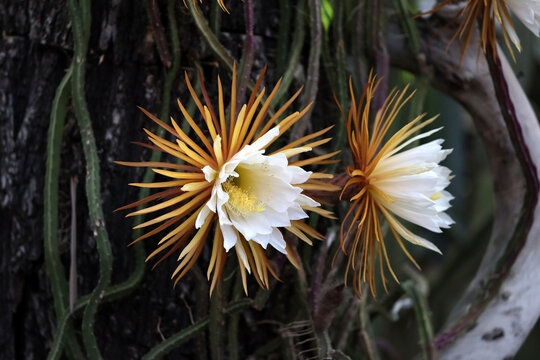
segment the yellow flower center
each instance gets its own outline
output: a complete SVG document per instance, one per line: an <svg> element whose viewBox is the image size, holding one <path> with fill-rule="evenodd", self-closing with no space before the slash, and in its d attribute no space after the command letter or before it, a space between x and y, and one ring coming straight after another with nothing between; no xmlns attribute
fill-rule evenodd
<svg viewBox="0 0 540 360"><path fill-rule="evenodd" d="M238 178L230 177L222 185L223 190L229 195L229 199L226 205L227 209L237 214L245 216L251 213L264 211L264 205L261 201L257 199L257 196L247 189L240 187Z"/></svg>

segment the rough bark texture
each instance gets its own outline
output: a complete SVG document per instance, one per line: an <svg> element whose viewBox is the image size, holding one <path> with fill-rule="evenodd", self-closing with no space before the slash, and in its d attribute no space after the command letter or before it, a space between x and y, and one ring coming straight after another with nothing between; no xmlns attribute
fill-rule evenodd
<svg viewBox="0 0 540 360"><path fill-rule="evenodd" d="M0 298L0 359L45 358L57 326L49 285L44 266L43 243L43 195L47 134L51 105L56 89L71 60L72 50L71 26L65 2L54 1L15 1L3 0L0 4L0 27L2 35L0 42L0 227L2 234L0 270L1 275ZM92 3L92 29L87 69L86 92L101 162L103 205L115 257L113 283L125 280L133 267L131 250L126 250L131 237L130 222L125 220L123 214L113 213L114 209L135 199L136 191L125 186L125 182L140 179L140 171L122 168L112 162L117 159L136 160L144 155L129 142L142 139L141 127L148 124L135 106L140 105L155 113L159 110L164 69L154 49L143 1L103 1ZM98 314L96 332L105 358L138 358L160 339L159 332L167 336L170 328L189 321L184 304L178 297L189 296L182 287L172 290L172 284L166 276L156 276L149 270L142 286L125 301L102 305ZM65 269L69 267L69 236L70 210L69 178L78 177L78 200L77 204L79 295L87 294L96 282L98 273L95 245L87 223L88 213L84 192L84 163L77 126L70 111L64 131L60 184L60 243ZM189 41L196 43L197 36L184 36L197 31L190 26L189 17L179 1L178 14L182 20L182 48L192 51L201 51ZM179 95L179 86L175 86L174 98Z"/></svg>
<svg viewBox="0 0 540 360"><path fill-rule="evenodd" d="M27 0L16 1L0 0L0 7L0 154L0 227L3 237L0 253L0 359L46 358L58 326L49 281L46 273L43 247L43 197L47 136L52 102L57 88L71 61L74 44L66 2ZM86 95L100 160L102 202L114 258L112 285L127 280L134 267L134 256L127 246L132 240L132 221L124 218L125 213L115 213L114 209L136 200L138 190L125 185L141 180L143 170L115 165L114 160L137 161L148 160L150 152L130 143L144 140L143 126L154 129L137 105L159 116L164 78L168 69L159 56L145 6L149 4L156 7L167 39L167 1L92 1L92 25L86 71ZM100 304L94 329L103 358L139 359L153 346L207 314L208 292L197 293L190 283L207 280L200 270L194 269L175 289L169 277L176 266L174 256L163 263L158 271L146 270L143 281L134 292L118 301ZM97 282L99 271L95 240L91 234L84 188L85 167L80 135L73 113L69 109L62 144L59 211L59 245L66 274L69 268L70 197L69 186L72 176L78 179L76 211L78 228L77 241L78 297L89 294ZM182 1L177 1L175 10L180 40L181 70L171 89L171 115L178 118L180 113L175 104L177 98L185 100L187 94L183 72L196 76L195 63L201 64L205 75L214 79L219 69ZM255 29L258 52L253 71L258 73L275 46L276 13L257 6ZM243 19L227 17L223 19L221 40L233 53L242 47ZM204 334L169 355L174 359L205 357ZM156 245L154 240L145 243L148 252ZM74 318L75 325L81 322L80 313ZM204 9L207 16L210 4L206 3ZM241 10L242 4L230 4Z"/></svg>

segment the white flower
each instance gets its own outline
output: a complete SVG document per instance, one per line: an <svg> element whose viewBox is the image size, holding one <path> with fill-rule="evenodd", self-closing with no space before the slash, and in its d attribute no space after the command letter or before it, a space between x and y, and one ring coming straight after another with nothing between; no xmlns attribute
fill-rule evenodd
<svg viewBox="0 0 540 360"><path fill-rule="evenodd" d="M259 78L247 103L236 109L236 71L233 67L230 104L225 103L221 80L217 78L218 94L215 106L210 103L210 97L201 81L202 99L197 95L186 73L187 87L198 110L198 119L193 119L182 103L177 101L185 124L190 126L186 133L173 118L170 126L144 110L151 120L167 131L173 142L146 130L152 146L178 160L167 162L117 162L124 165L150 167L168 181L131 184L140 187L162 190L120 209L132 209L146 204L144 208L131 212L128 216L153 214L151 218L140 224L136 228L156 227L139 237L137 241L159 234L163 234L156 249L147 258L152 258L163 252L163 259L179 251L178 264L172 275L178 282L193 266L206 247L209 251L207 275L211 279L210 292L220 283L229 254L236 253L239 271L245 291L247 292L247 273L251 273L262 287L268 288L270 275L277 277L267 253L268 244L283 254L296 267L300 267L299 259L292 250L294 237L311 245L312 239L324 239L317 230L301 221L309 216L305 212L314 212L324 217L332 217L330 212L321 208L305 191L319 192L338 191L338 187L321 180L333 177L328 174L304 171L301 166L326 165L337 152L309 156L309 151L330 141L329 137L320 139L330 128L306 135L290 143L282 140L270 150L271 146L309 111L309 106L298 112L286 112L300 92L295 93L281 108L270 110L270 104L278 91L279 83L265 98L265 89L260 88L264 71ZM302 158L290 159L302 153Z"/></svg>
<svg viewBox="0 0 540 360"><path fill-rule="evenodd" d="M367 283L375 296L375 272L379 269L386 290L386 283L384 269L384 264L397 282L397 277L392 268L387 251L382 229L382 218L386 221L393 237L410 260L418 266L407 250L402 240L415 244L440 253L439 249L431 242L410 231L401 221L404 220L434 232L441 232L441 228L447 228L454 222L445 212L450 206L451 194L445 190L450 182L450 170L439 163L452 151L443 149L441 145L443 141L439 139L421 145L409 147L414 143L431 135L440 129L419 133L426 126L432 122L434 118L423 121L423 116L417 117L388 138L388 132L402 107L413 95L406 95L406 89L400 92L393 90L372 119L371 101L380 82L371 73L366 87L358 104L353 103L349 112L347 124L348 138L354 163L346 168L349 176L341 195L352 203L342 223L340 234L342 250L348 255L348 262L345 274L345 282L352 271L354 290L359 296L363 283ZM351 84L351 98L355 99Z"/></svg>
<svg viewBox="0 0 540 360"><path fill-rule="evenodd" d="M282 153L266 156L262 149L273 139L279 135L279 128L275 127L262 136L251 145L246 145L219 169L214 169L207 165L203 169L207 181L213 183L212 193L211 197L197 218L196 227L201 227L207 216L212 212L217 214L220 227L224 237L224 248L228 251L239 242L239 233L248 241L255 241L266 249L269 244L282 253L286 254L286 245L279 227L287 227L291 225L291 220L298 220L309 217L301 206L319 206L320 204L306 196L301 194L302 189L294 185L302 184L308 180L311 174L297 166L289 166L286 156ZM243 259L248 268L247 260ZM215 141L220 142L219 136Z"/></svg>
<svg viewBox="0 0 540 360"><path fill-rule="evenodd" d="M445 212L450 206L450 201L454 197L444 189L450 184L450 170L438 164L453 150L443 150L441 146L443 140L439 139L410 149L399 153L395 153L407 144L430 135L440 129L436 129L416 136L397 148L387 157L381 159L371 174L373 180L369 183L387 196L380 204L393 213L403 219L434 232L441 232L441 228L449 228L454 222ZM440 252L438 248L429 241L414 234L398 223L392 221L392 225L401 236L410 242L430 249L434 251Z"/></svg>

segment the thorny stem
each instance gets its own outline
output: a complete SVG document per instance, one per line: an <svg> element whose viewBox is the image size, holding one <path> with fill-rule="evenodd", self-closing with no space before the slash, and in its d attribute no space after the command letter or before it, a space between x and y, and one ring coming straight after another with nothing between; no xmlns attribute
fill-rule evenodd
<svg viewBox="0 0 540 360"><path fill-rule="evenodd" d="M174 11L174 2L169 2L168 11L168 16L170 27L173 59L171 68L166 77L163 90L164 98L162 102L161 119L167 119L168 117L171 91L173 83L178 74L180 62L180 53L178 33ZM131 292L140 282L144 276L145 262L144 244L140 243L135 243L133 247L135 255L135 269L130 277L124 282L110 287L105 290L103 294L102 301L111 301L122 297ZM58 358L61 354L65 336L67 340L68 344L72 342L69 339L70 333L69 328L70 316L78 313L85 308L90 299L90 295L86 295L77 300L71 313L64 316L57 314L59 321L59 331L55 338L49 358ZM62 100L59 94L66 97L66 103L69 90L69 82L72 72L70 67L63 81L59 87L57 93L57 98L53 104L51 127L56 123L55 119L60 117L54 109L61 106L57 104ZM154 176L153 170L148 170L145 175L144 182L151 182ZM62 265L58 254L55 256L50 256L59 259L51 262L57 267ZM51 270L49 271L52 284L59 277ZM147 196L149 191L143 188L140 192L139 198L143 198ZM159 151L152 154L153 161L158 161L160 155ZM46 229L57 229L56 225L47 226L51 221L45 221ZM134 238L140 236L139 230L134 230ZM47 194L50 187L47 184L45 194ZM51 248L57 252L57 244ZM47 159L53 159L53 155L49 155ZM84 357L82 355L74 357L78 359ZM50 141L49 144L55 144L57 141ZM45 238L47 244L49 243L47 235ZM45 235L53 230L46 230ZM64 125L58 125L61 130ZM44 217L48 217L47 210ZM56 204L58 201L50 202ZM51 247L47 246L44 248L48 249ZM58 293L53 290L53 294Z"/></svg>
<svg viewBox="0 0 540 360"><path fill-rule="evenodd" d="M101 301L108 301L116 299L123 296L133 290L140 282L144 274L144 250L142 244L135 244L134 246L136 261L136 268L130 278L125 282L114 286L110 288L106 288L108 284L106 280L102 282ZM173 82L178 74L180 60L179 41L174 10L174 3L170 2L168 8L168 15L171 33L171 40L173 48L173 66L171 70L168 74L164 86L164 98L162 104L161 118L166 118L169 111L170 97ZM70 318L71 315L80 311L88 305L96 309L98 301L94 299L97 293L96 288L93 293L89 296L82 297L76 302L75 307L71 313L66 313L61 319L57 336L50 354L50 358L56 358L60 356L61 350L62 339L69 334ZM90 325L83 328L83 334L86 339L85 344L91 347L90 353L99 359L100 355L93 333L89 333L92 327L93 315L87 308L83 322ZM109 262L109 255L105 254L105 258L101 257L102 251L100 253L101 268ZM82 16L88 27L90 22L89 11L83 11ZM89 124L89 117L88 112L84 113L85 102L82 96L83 102L82 116L87 118L86 120ZM101 243L101 249L110 254L110 247L107 251L108 239L106 244ZM82 69L76 69L80 77L84 80L84 68ZM92 138L84 143L95 145L95 140ZM78 102L79 107L77 108L74 101L75 112L80 111L81 101ZM111 264L105 272L105 278L108 272L110 277L110 270ZM99 189L99 173L97 176L97 189ZM75 9L76 5L70 2L71 9ZM170 67L170 65L165 58L164 65ZM97 232L103 235L98 226ZM76 24L74 24L74 32L77 31ZM153 172L150 170L150 177L153 177ZM100 244L98 241L98 252L100 248ZM81 93L77 95L81 98ZM77 357L82 359L82 355ZM93 154L97 153L94 149ZM100 224L99 220L96 224Z"/></svg>

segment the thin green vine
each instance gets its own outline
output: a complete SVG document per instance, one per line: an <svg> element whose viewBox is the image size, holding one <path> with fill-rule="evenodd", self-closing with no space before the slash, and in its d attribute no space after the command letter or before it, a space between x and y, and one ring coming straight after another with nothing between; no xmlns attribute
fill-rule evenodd
<svg viewBox="0 0 540 360"><path fill-rule="evenodd" d="M307 74L305 82L305 89L302 95L301 102L301 109L314 102L318 92L320 61L322 45L322 39L323 35L320 2L319 0L308 0L308 4L310 19L310 48L308 61ZM310 122L312 108L292 127L290 138L293 140L300 138L305 132Z"/></svg>
<svg viewBox="0 0 540 360"><path fill-rule="evenodd" d="M143 360L155 360L160 359L166 355L171 351L192 338L205 328L210 323L210 317L206 316L192 325L186 328L180 332L170 337L155 347L143 357ZM228 306L223 308L223 315L232 314L248 308L252 303L252 299L245 298L230 302Z"/></svg>
<svg viewBox="0 0 540 360"><path fill-rule="evenodd" d="M297 69L303 44L305 37L304 14L305 0L300 0L297 4L295 23L293 34L293 38L291 42L290 51L286 54L289 60L284 73L282 76L282 81L279 89L275 97L276 104L284 97L291 85L292 81L294 78L294 74Z"/></svg>
<svg viewBox="0 0 540 360"><path fill-rule="evenodd" d="M187 6L188 6L195 23L201 34L206 41L212 51L222 65L232 72L234 60L228 53L228 52L219 41L215 35L212 31L203 15L202 15L200 10L194 2L190 1L186 1Z"/></svg>
<svg viewBox="0 0 540 360"><path fill-rule="evenodd" d="M72 63L73 68L72 93L73 107L80 130L86 163L86 190L89 212L89 219L96 242L99 258L100 276L86 307L83 315L82 326L83 341L88 356L92 359L101 359L101 354L94 333L94 327L95 315L103 294L110 282L112 269L112 254L101 203L99 159L90 116L88 110L84 92L86 56L90 31L90 1L82 0L78 3L74 0L68 0L68 7L72 23L74 42L74 55Z"/></svg>
<svg viewBox="0 0 540 360"><path fill-rule="evenodd" d="M422 293L412 281L405 281L401 286L404 291L412 300L416 317L418 330L423 353L423 358L426 360L437 359L436 349L433 342L434 337L431 322L429 304L428 306L426 295Z"/></svg>
<svg viewBox="0 0 540 360"><path fill-rule="evenodd" d="M58 196L60 169L60 155L63 129L65 121L70 92L70 83L72 75L72 67L70 67L64 76L57 89L52 105L48 137L47 156L44 195L44 252L47 271L50 280L55 307L56 316L59 320L69 313L68 302L68 288L65 276L65 270L62 264L58 247ZM65 340L61 343L67 345L67 356L72 359L82 359L83 355L70 322L64 324L58 323L57 336L60 331L65 334ZM55 355L51 350L51 355L57 358L61 356L63 348L59 347Z"/></svg>

